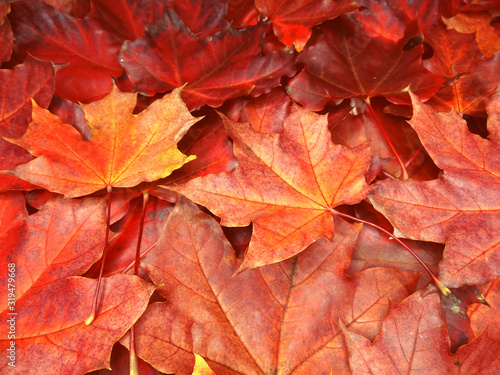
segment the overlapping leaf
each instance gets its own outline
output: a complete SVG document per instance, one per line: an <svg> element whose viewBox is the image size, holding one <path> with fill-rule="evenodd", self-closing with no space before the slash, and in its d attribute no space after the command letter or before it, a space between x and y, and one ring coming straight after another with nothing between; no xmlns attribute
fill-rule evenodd
<svg viewBox="0 0 500 375"><path fill-rule="evenodd" d="M200 40L189 31L174 12L169 12L165 22L154 26L148 36L125 44L119 54L120 61L136 89L151 95L185 85L183 97L190 109L207 104L216 107L221 105L225 100L250 93L256 95L268 91L279 84L280 78L284 75L291 75L294 71L293 63L294 55L283 50L262 56L260 52L260 43L266 28L262 23L241 31L229 28L204 40Z"/></svg>
<svg viewBox="0 0 500 375"><path fill-rule="evenodd" d="M155 0L103 0L92 0L93 10L100 15L107 25L113 28L114 31L122 35L126 40L134 40L144 35L146 27L160 17L165 5L161 1Z"/></svg>
<svg viewBox="0 0 500 375"><path fill-rule="evenodd" d="M234 172L200 177L182 185L168 187L207 207L222 219L221 226L245 226L253 221L253 237L241 270L281 261L297 254L319 238L333 239L332 207L342 204L354 204L363 199L368 190L364 176L370 164L368 144L352 149L332 144L326 117L295 106L285 121L283 134L266 134L257 132L248 124L238 124L224 117L224 125L234 141L234 151L240 165Z"/></svg>
<svg viewBox="0 0 500 375"><path fill-rule="evenodd" d="M55 282L68 277L84 273L95 261L101 257L104 246L105 228L105 200L93 198L80 201L66 200L61 197L48 202L40 212L29 217L23 222L4 233L2 237L0 257L3 264L16 263L16 299L20 299L27 293L32 293ZM2 300L1 304L3 312L7 305L7 290L2 288L1 294Z"/></svg>
<svg viewBox="0 0 500 375"><path fill-rule="evenodd" d="M153 181L167 176L173 171L194 158L185 156L177 150L176 143L196 120L189 112L182 101L178 90L157 101L144 111L137 115L132 115L136 100L136 94L122 93L115 86L113 91L102 100L83 106L86 117L92 130L92 140L86 143L82 137L72 126L65 124L57 117L35 105L33 111L33 120L22 138L10 141L27 149L38 158L15 169L15 175L51 191L74 197L85 195L107 187L132 187L143 181Z"/></svg>
<svg viewBox="0 0 500 375"><path fill-rule="evenodd" d="M449 354L449 345L439 312L439 301L436 293L426 295L421 292L413 295L398 306L392 306L385 320L382 331L373 344L366 338L347 329L343 328L349 353L349 361L354 374L379 373L393 374L410 373L416 371L439 375L444 374L451 374L494 373L500 370L500 361L497 352L500 347L500 341L493 339L487 335L483 335L468 345L461 348L454 357Z"/></svg>
<svg viewBox="0 0 500 375"><path fill-rule="evenodd" d="M136 254L137 240L140 229L140 222L142 207L142 196L133 201L129 208L127 215L113 226L113 231L118 232L109 245L103 273L106 276L125 271L134 263ZM143 231L144 231L141 242L141 248L144 252L156 244L162 232L173 206L166 201L160 200L155 197L149 197L149 201L146 209ZM101 265L99 261L94 267L96 277L97 276Z"/></svg>
<svg viewBox="0 0 500 375"><path fill-rule="evenodd" d="M459 112L474 115L483 115L484 109L484 98L489 96L493 93L500 82L500 74L498 68L500 61L499 55L488 58L482 54L475 43L473 34L462 34L452 30L446 30L443 24L436 24L426 35L426 40L432 47L435 55L430 59L424 62L424 66L435 74L442 76L447 80L447 85L432 97L428 104L432 104L436 109L448 111L452 108Z"/></svg>
<svg viewBox="0 0 500 375"><path fill-rule="evenodd" d="M470 34L475 33L475 36L478 47L484 56L490 59L497 52L500 50L500 38L496 33L492 25L491 27L492 17L485 12L476 12L474 13L460 13L449 19L443 19L448 29L453 29L461 33Z"/></svg>
<svg viewBox="0 0 500 375"><path fill-rule="evenodd" d="M56 94L70 100L88 102L102 97L111 91L112 85L111 77L117 77L121 75L122 69L116 57L119 48L122 42L120 38L113 34L106 32L97 20L90 18L78 19L72 17L45 4L39 0L22 0L12 3L12 13L9 18L11 20L15 38L21 52L28 53L39 58L64 65L58 71L56 77Z"/></svg>
<svg viewBox="0 0 500 375"><path fill-rule="evenodd" d="M186 164L178 170L174 171L163 183L176 183L185 182L190 179L208 174L214 174L232 171L237 165L237 161L234 155L229 137L225 130L220 116L214 110L209 110L207 114L196 124L190 129L178 144L179 151L187 155L196 155L196 159Z"/></svg>
<svg viewBox="0 0 500 375"><path fill-rule="evenodd" d="M23 353L24 359L19 355L15 368L16 372L29 375L59 373L64 374L80 374L97 369L109 367L109 357L113 344L126 333L145 309L150 296L154 290L150 284L134 276L118 275L103 281L101 300L95 322L90 326L86 326L84 322L87 313L85 309L89 304L94 295L96 281L77 277L65 279L55 282L17 302L16 306L19 312L16 318L16 353ZM6 333L2 332L0 347L5 353L12 340L7 339ZM5 355L0 358L0 368L7 374L12 367L8 366L8 359ZM0 316L6 322L8 317L4 311Z"/></svg>
<svg viewBox="0 0 500 375"><path fill-rule="evenodd" d="M323 34L320 40L301 53L297 61L305 64L305 69L290 81L288 90L292 98L312 110L321 110L326 103L333 99L354 97L367 98L378 96L384 96L393 103L400 104L409 103L410 99L406 90L408 86L423 99L427 99L440 88L444 80L422 67L420 60L422 53L421 44L407 51L403 48L407 42L414 35L408 35L396 43L383 39L371 38L365 34L354 24L340 16L339 19L325 23L323 27Z"/></svg>
<svg viewBox="0 0 500 375"><path fill-rule="evenodd" d="M34 98L41 106L46 108L49 104L54 90L54 70L51 64L29 56L24 63L17 66L12 69L0 69L0 170L7 170L32 160L31 156L23 149L6 141L3 137L17 138L23 135L31 119L32 106L31 99ZM32 188L32 185L15 177L3 176L0 182L0 189L25 189Z"/></svg>
<svg viewBox="0 0 500 375"><path fill-rule="evenodd" d="M340 316L353 330L373 338L377 334L388 306L388 298L399 301L411 292L417 279L414 274L384 269L372 269L349 279L343 274L359 230L337 219L335 242L319 241L293 260L248 271L232 277L241 262L236 256L214 219L203 213L191 203L181 198L172 213L159 243L141 263L168 302L151 304L136 326L136 342L138 355L162 371L179 374L191 374L194 363L193 353L202 355L215 373L270 374L328 373L330 369L348 371L347 360L338 322Z"/></svg>
<svg viewBox="0 0 500 375"><path fill-rule="evenodd" d="M288 1L280 0L256 0L255 5L262 15L271 21L275 34L282 43L288 46L294 44L297 50L301 51L311 35L311 28L329 19L333 19L342 14L354 11L358 6L354 0L326 1L315 0L311 1L299 0Z"/></svg>
<svg viewBox="0 0 500 375"><path fill-rule="evenodd" d="M444 258L440 265L440 279L452 288L467 284L484 284L497 278L500 273L499 233L496 229L499 220L500 182L498 177L500 173L499 155L500 97L498 92L488 106L489 119L488 121L489 139L484 139L469 132L465 121L455 113L437 113L413 96L414 115L410 123L417 132L422 142L438 167L445 170L443 176L436 180L426 182L404 181L384 181L377 184L370 198L376 208L390 220L396 229L396 235L414 239L446 243Z"/></svg>

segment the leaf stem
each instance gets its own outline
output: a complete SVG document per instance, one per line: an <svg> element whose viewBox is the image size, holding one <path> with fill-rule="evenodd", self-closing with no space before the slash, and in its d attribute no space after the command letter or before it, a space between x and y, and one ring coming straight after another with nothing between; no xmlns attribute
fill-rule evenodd
<svg viewBox="0 0 500 375"><path fill-rule="evenodd" d="M138 275L139 266L140 260L140 253L143 234L146 208L149 198L149 193L147 192L143 192L143 202L140 222L140 226L139 230L137 246L136 251L136 257L135 261L134 274Z"/></svg>
<svg viewBox="0 0 500 375"><path fill-rule="evenodd" d="M423 146L420 146L419 148L410 158L405 164L405 167L408 167L416 158L420 152L422 150Z"/></svg>
<svg viewBox="0 0 500 375"><path fill-rule="evenodd" d="M138 276L140 257L141 246L143 234L145 214L147 205L149 198L149 192L143 192L143 200L139 231L136 252L134 271L134 275ZM133 325L130 330L130 341L129 345L130 349L130 375L138 375L139 373L138 364L135 346L135 325Z"/></svg>
<svg viewBox="0 0 500 375"><path fill-rule="evenodd" d="M90 325L94 321L96 313L99 294L102 278L105 263L106 253L107 253L110 227L111 207L111 198L112 186L108 185L107 189L108 195L108 200L106 220L107 221L106 226L105 242L104 247L101 264L100 270L99 274L96 288L91 308L91 312L89 316L85 321L85 325Z"/></svg>
<svg viewBox="0 0 500 375"><path fill-rule="evenodd" d="M401 159L399 155L388 136L385 130L379 120L372 106L371 105L369 97L365 100L366 104L375 120L384 137L393 153L397 160L400 165L402 172L402 176L403 180L409 179L408 178L408 174L405 165Z"/></svg>
<svg viewBox="0 0 500 375"><path fill-rule="evenodd" d="M132 375L139 375L138 362L135 347L135 325L133 325L130 329L130 355L129 370L129 374Z"/></svg>
<svg viewBox="0 0 500 375"><path fill-rule="evenodd" d="M332 209L332 214L349 219L358 222L371 226L386 234L390 238L392 238L407 250L422 266L429 274L433 281L443 294L443 295L447 296L451 294L451 291L438 279L424 262L420 258L414 251L398 238L383 228L377 225L372 223Z"/></svg>
<svg viewBox="0 0 500 375"><path fill-rule="evenodd" d="M145 250L140 254L140 259L144 257L146 255L154 248L155 248L158 243L158 241L151 245ZM135 267L136 261L134 260L126 267L119 273L124 274L125 274L133 267Z"/></svg>

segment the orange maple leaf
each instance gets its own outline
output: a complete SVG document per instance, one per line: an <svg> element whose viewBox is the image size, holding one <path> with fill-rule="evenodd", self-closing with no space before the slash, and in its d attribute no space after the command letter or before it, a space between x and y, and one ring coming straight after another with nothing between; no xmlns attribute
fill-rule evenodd
<svg viewBox="0 0 500 375"><path fill-rule="evenodd" d="M120 92L115 86L111 93L101 100L82 106L92 131L92 139L86 143L81 134L56 116L34 104L32 121L23 137L9 141L27 149L32 154L39 157L29 163L16 167L11 173L34 184L69 197L76 197L86 195L107 187L132 187L144 181L154 181L165 177L195 157L182 154L177 148L176 144L186 132L198 119L191 115L180 97L180 90L176 90L157 101L138 115L132 115L136 102L136 94Z"/></svg>
<svg viewBox="0 0 500 375"><path fill-rule="evenodd" d="M412 95L414 115L410 123L418 134L422 143L438 167L444 170L443 176L436 180L421 182L411 180L405 181L391 181L385 180L376 184L369 198L375 208L384 214L394 226L396 235L418 240L446 243L444 255L439 267L439 278L449 287L459 287L466 284L484 284L497 278L500 271L499 251L500 247L500 238L498 228L499 217L498 202L500 198L500 163L498 157L500 150L499 134L500 128L500 93L497 93L487 107L489 115L488 124L489 137L485 139L468 131L466 122L456 112L444 113L437 113L430 107L421 103L416 96Z"/></svg>
<svg viewBox="0 0 500 375"><path fill-rule="evenodd" d="M281 261L294 256L319 238L333 239L334 224L332 219L333 207L343 204L356 204L365 197L369 188L364 177L370 162L369 148L367 144L351 149L333 143L327 125L327 118L294 105L284 124L283 134L264 134L253 130L250 124L240 124L223 117L224 125L234 141L234 151L240 165L234 172L200 177L180 186L168 186L168 188L182 193L194 201L207 207L222 219L221 226L245 226L253 221L253 236L243 264L238 271Z"/></svg>

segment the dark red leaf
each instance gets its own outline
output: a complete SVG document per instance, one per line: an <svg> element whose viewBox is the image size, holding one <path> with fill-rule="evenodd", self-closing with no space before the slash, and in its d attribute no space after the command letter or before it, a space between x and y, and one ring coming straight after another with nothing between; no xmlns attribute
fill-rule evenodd
<svg viewBox="0 0 500 375"><path fill-rule="evenodd" d="M160 18L164 11L166 3L160 0L92 0L93 10L105 21L106 25L112 28L114 32L118 33L128 40L134 40L144 35L145 28Z"/></svg>
<svg viewBox="0 0 500 375"><path fill-rule="evenodd" d="M467 311L470 305L479 303L490 307L481 293L475 286L463 286L463 287L449 289L451 290L451 294L447 296L440 294L441 304L441 311L444 321L446 322L451 342L451 352L455 353L459 347L467 343L474 335L473 331L470 325L471 321L467 315Z"/></svg>
<svg viewBox="0 0 500 375"><path fill-rule="evenodd" d="M474 40L474 34L462 34L452 30L448 30L441 24L436 24L426 35L426 40L434 50L434 56L424 62L424 66L435 74L442 76L446 79L447 84L429 100L429 104L439 111L448 111L452 108L461 113L483 116L485 107L483 99L491 95L497 87L500 81L500 72L498 68L500 64L500 53L490 58L486 58L479 50Z"/></svg>
<svg viewBox="0 0 500 375"><path fill-rule="evenodd" d="M383 39L375 39L367 35L358 27L341 16L338 20L325 23L322 38L316 43L312 45L299 55L298 62L305 64L305 69L290 81L288 91L291 97L312 110L321 110L327 102L333 99L354 97L367 98L378 96L383 96L392 102L398 104L410 104L410 98L407 92L408 86L425 101L443 85L444 79L433 74L421 66L422 46L418 46L406 52L402 50L406 42L412 35L407 36L396 43Z"/></svg>
<svg viewBox="0 0 500 375"><path fill-rule="evenodd" d="M229 136L225 130L220 117L215 111L210 109L205 117L191 128L178 144L179 150L186 155L196 155L196 159L186 164L174 172L162 182L163 184L180 183L186 182L191 179L209 174L216 174L224 172L229 172L236 168L237 164L233 151Z"/></svg>
<svg viewBox="0 0 500 375"><path fill-rule="evenodd" d="M12 4L12 11L10 17L18 50L23 54L29 53L39 58L64 65L58 69L56 77L56 94L72 101L88 102L101 98L111 91L112 85L111 77L117 77L121 75L122 69L115 56L122 42L116 35L105 32L100 24L93 18L76 19L43 3L39 0L20 0Z"/></svg>
<svg viewBox="0 0 500 375"><path fill-rule="evenodd" d="M270 20L273 26L274 32L282 43L288 46L295 44L297 51L301 51L311 35L311 28L329 19L333 19L342 14L354 11L358 6L355 1L351 0L326 1L316 0L293 0L289 1L277 0L256 0L255 5L265 18Z"/></svg>
<svg viewBox="0 0 500 375"><path fill-rule="evenodd" d="M204 39L209 36L213 35L227 27L228 23L225 18L227 10L228 4L227 0L192 0L188 1L184 0L173 0L169 5L173 8L193 34L200 39Z"/></svg>
<svg viewBox="0 0 500 375"><path fill-rule="evenodd" d="M169 17L161 24L154 25L148 36L125 44L119 54L120 61L130 78L135 84L136 89L150 95L185 85L183 92L183 98L191 109L207 104L215 107L219 106L226 100L247 94L258 95L269 90L278 85L280 78L284 75L291 75L294 71L293 63L294 55L285 51L277 52L264 56L260 55L260 45L266 26L262 24L239 31L229 28L205 40L201 40L188 31L180 19L174 12L169 12Z"/></svg>
<svg viewBox="0 0 500 375"><path fill-rule="evenodd" d="M11 56L13 43L13 35L9 20L6 15L10 12L10 6L6 4L0 4L0 46L2 46L0 49L0 64L5 61L9 60Z"/></svg>

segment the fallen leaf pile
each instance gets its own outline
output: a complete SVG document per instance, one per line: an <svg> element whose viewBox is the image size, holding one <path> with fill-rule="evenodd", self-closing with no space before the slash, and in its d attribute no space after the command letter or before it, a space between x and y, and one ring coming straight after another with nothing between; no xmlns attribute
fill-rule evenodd
<svg viewBox="0 0 500 375"><path fill-rule="evenodd" d="M17 0L0 2L0 301L1 374L256 374L500 374L500 5L495 1L453 0L399 2L386 0L292 1L262 0Z"/></svg>

